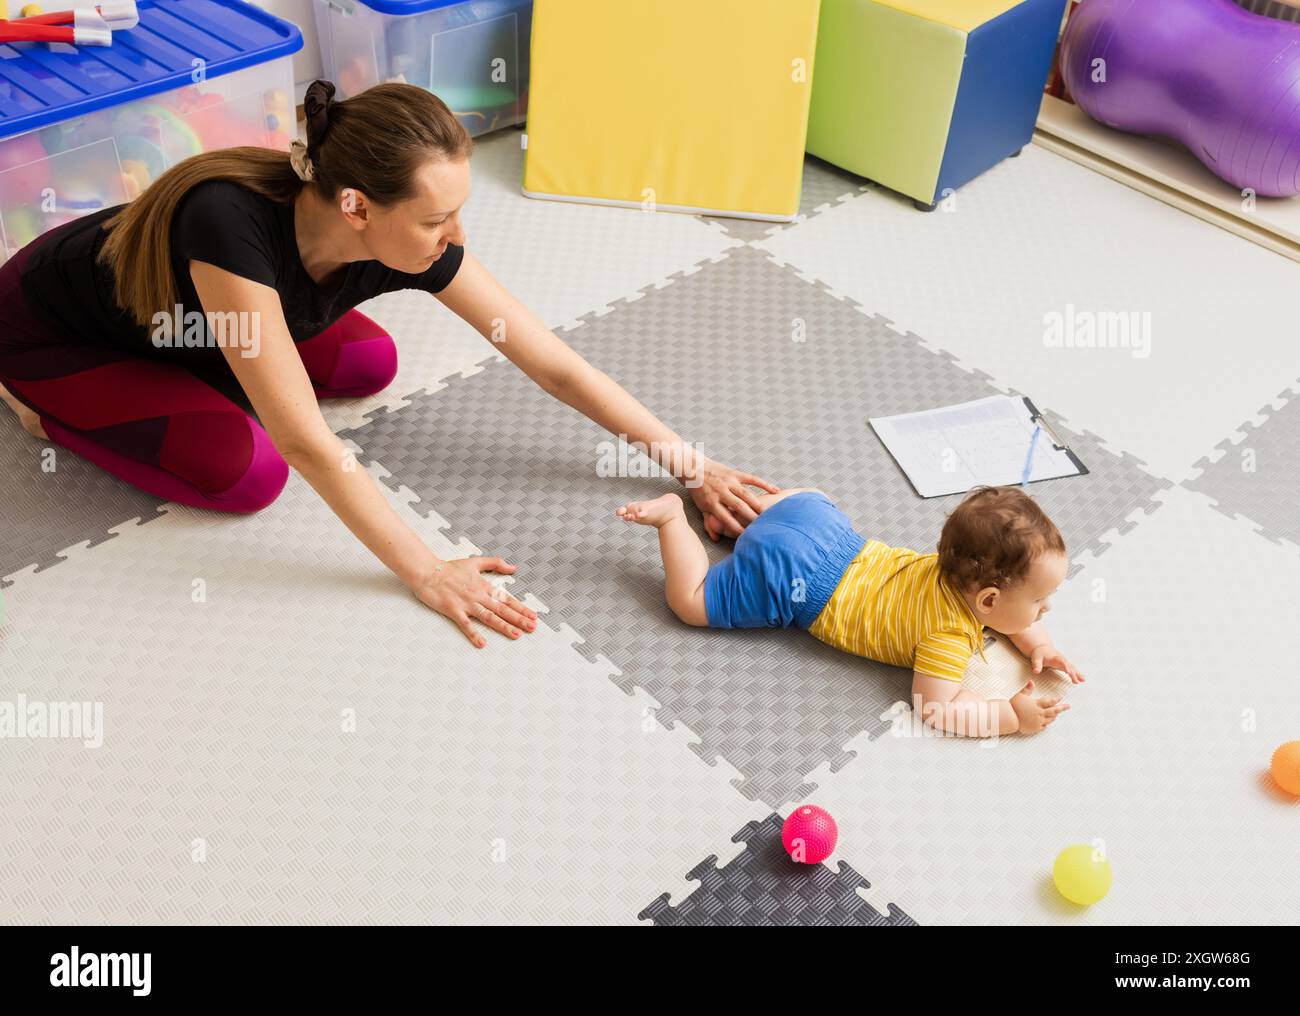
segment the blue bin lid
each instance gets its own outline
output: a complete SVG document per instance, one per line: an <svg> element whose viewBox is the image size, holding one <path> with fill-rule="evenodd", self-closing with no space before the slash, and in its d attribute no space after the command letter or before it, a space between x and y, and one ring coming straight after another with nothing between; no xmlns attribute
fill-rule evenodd
<svg viewBox="0 0 1300 1016"><path fill-rule="evenodd" d="M111 47L77 47L76 52L55 51L43 43L0 44L0 139L84 114L164 92L193 83L193 59L205 60L204 74L209 79L299 51L303 44L300 28L242 0L137 0L139 23L132 29L114 32Z"/></svg>
<svg viewBox="0 0 1300 1016"><path fill-rule="evenodd" d="M381 13L399 16L417 14L436 9L458 5L471 0L354 0L359 4Z"/></svg>

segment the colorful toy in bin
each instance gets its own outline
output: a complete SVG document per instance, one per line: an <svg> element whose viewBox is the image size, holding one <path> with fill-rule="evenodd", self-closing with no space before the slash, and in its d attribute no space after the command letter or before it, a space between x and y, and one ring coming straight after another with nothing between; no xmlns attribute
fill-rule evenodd
<svg viewBox="0 0 1300 1016"><path fill-rule="evenodd" d="M112 132L115 137L134 139L133 157L137 156L148 165L156 164L148 156L156 151L164 169L188 157L204 150L202 140L186 120L173 110L159 103L141 102L125 107L116 113L112 120Z"/></svg>
<svg viewBox="0 0 1300 1016"><path fill-rule="evenodd" d="M39 211L29 207L21 207L5 213L3 219L6 235L10 248L8 252L0 250L0 261L14 250L20 249L47 230L45 218Z"/></svg>
<svg viewBox="0 0 1300 1016"><path fill-rule="evenodd" d="M7 200L22 204L39 201L43 192L50 184L50 166L46 158L47 152L34 134L15 139L12 143L0 145L0 185Z"/></svg>
<svg viewBox="0 0 1300 1016"><path fill-rule="evenodd" d="M819 0L602 0L537 0L534 6L528 125L523 192L532 197L792 222L799 212L809 102L819 69L814 69Z"/></svg>
<svg viewBox="0 0 1300 1016"><path fill-rule="evenodd" d="M1061 46L1061 69L1066 87L1079 108L1100 123L1131 133L1164 135L1184 143L1205 166L1230 185L1269 197L1293 197L1300 191L1300 24L1254 14L1226 0L1088 0L1073 13Z"/></svg>
<svg viewBox="0 0 1300 1016"><path fill-rule="evenodd" d="M139 0L138 9L124 0L99 2L96 16L141 19L149 28L146 60L105 59L71 49L21 43L6 50L0 85L0 262L44 232L87 213L131 200L172 165L199 152L236 145L272 146L287 152L290 134L295 132L291 55L303 46L298 27L242 0ZM70 0L55 0L32 22L55 28L66 21L70 12L47 11ZM44 83L42 87L3 89L4 81ZM204 80L194 81L194 60L203 60Z"/></svg>
<svg viewBox="0 0 1300 1016"><path fill-rule="evenodd" d="M807 149L811 154L912 198L919 209L932 210L938 201L1018 151L1031 140L1067 0L822 0Z"/></svg>

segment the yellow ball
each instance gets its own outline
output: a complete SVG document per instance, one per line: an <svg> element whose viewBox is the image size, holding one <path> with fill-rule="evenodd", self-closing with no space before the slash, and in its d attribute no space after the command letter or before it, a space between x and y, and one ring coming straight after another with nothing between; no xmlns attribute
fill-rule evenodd
<svg viewBox="0 0 1300 1016"><path fill-rule="evenodd" d="M44 13L39 4L34 3L30 3L23 6L20 12L22 17L26 18L35 16Z"/></svg>
<svg viewBox="0 0 1300 1016"><path fill-rule="evenodd" d="M1281 788L1290 794L1300 796L1300 741L1293 741L1284 744L1277 748L1272 757L1271 770L1274 779Z"/></svg>
<svg viewBox="0 0 1300 1016"><path fill-rule="evenodd" d="M1094 848L1087 845L1077 844L1066 848L1057 856L1053 869L1053 879L1057 888L1065 898L1077 904L1090 905L1102 899L1111 887L1113 875L1109 861L1104 858L1094 859Z"/></svg>

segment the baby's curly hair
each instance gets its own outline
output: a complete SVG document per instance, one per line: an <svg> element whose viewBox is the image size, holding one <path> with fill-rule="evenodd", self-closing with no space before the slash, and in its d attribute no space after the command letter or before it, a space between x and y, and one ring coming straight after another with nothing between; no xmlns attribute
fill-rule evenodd
<svg viewBox="0 0 1300 1016"><path fill-rule="evenodd" d="M973 489L947 518L939 540L938 565L941 575L958 590L963 591L993 586L1003 589L1012 587L1024 580L1034 559L1046 552L1066 552L1065 543L1058 529L1034 499L1019 488L981 486Z"/></svg>

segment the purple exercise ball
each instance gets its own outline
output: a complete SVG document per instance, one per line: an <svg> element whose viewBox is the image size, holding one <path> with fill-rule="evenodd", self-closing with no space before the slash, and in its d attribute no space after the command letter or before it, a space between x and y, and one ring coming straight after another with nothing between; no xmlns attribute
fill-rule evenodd
<svg viewBox="0 0 1300 1016"><path fill-rule="evenodd" d="M1250 188L1259 196L1290 197L1300 193L1300 25L1253 14L1229 0L1084 0L1072 15L1061 48L1061 69L1066 86L1078 106L1093 119L1129 133L1162 135L1182 142L1214 173L1237 188ZM1103 61L1104 80L1098 80L1098 60Z"/></svg>

